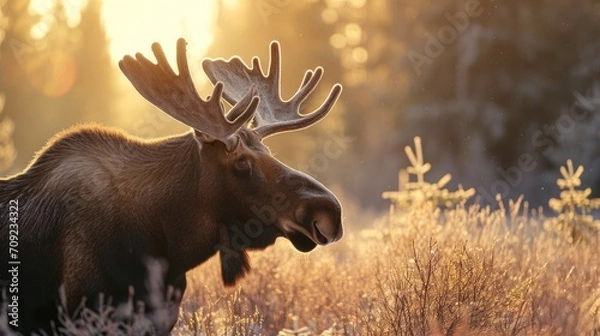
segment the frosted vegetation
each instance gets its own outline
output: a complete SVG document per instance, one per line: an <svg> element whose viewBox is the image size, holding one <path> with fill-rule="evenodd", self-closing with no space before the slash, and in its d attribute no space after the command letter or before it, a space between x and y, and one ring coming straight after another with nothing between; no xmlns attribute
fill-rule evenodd
<svg viewBox="0 0 600 336"><path fill-rule="evenodd" d="M222 286L217 258L188 273L188 286L173 335L507 335L597 335L600 331L600 268L597 257L599 239L598 226L590 212L599 205L598 199L589 199L590 189L579 190L583 167L575 167L570 160L561 169L562 178L556 182L563 192L548 202L557 215L548 217L541 209L531 209L523 197L512 200L497 199L497 207L483 206L471 200L476 197L471 189L450 191L443 188L448 176L435 183L427 182L424 176L430 165L424 161L418 137L414 149L407 147L406 151L412 165L405 170L409 177L416 177L416 183L407 177L397 192L383 194L392 201L393 211L369 224L352 222L354 217L348 216L349 232L341 242L306 255L295 252L287 242L281 240L272 248L252 254L253 270L237 288L227 289ZM152 335L152 326L143 316L144 306L130 302L123 307L102 306L99 312L81 307L73 318L62 314L56 327L56 335L77 335L83 331L94 334L135 335L145 331ZM169 298L153 298L163 301L168 311ZM370 227L362 230L352 229L359 226Z"/></svg>

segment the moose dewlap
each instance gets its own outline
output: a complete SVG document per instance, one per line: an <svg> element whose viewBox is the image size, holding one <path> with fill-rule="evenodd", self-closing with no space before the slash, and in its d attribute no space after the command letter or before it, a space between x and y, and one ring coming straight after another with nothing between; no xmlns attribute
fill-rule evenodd
<svg viewBox="0 0 600 336"><path fill-rule="evenodd" d="M318 181L281 163L272 156L261 140L277 133L305 128L321 120L334 106L342 90L336 83L323 104L311 114L299 114L300 106L316 87L324 73L321 67L307 71L297 93L287 102L280 97L280 51L278 42L272 42L268 74L264 75L256 57L249 68L240 58L205 60L202 66L215 88L207 101L199 97L192 81L187 62L185 40L177 41L177 75L168 63L160 44L151 46L157 62L153 63L140 54L124 57L118 65L140 94L168 115L192 128L191 132L158 140L141 140L110 129L95 127L77 128L57 135L34 159L29 167L20 174L0 180L0 262L7 266L13 261L7 252L13 242L8 223L17 220L10 206L18 204L18 293L8 294L8 300L16 299L19 331L25 334L40 330L49 331L60 305L70 315L86 297L89 308L97 307L100 292L117 306L129 299L145 302L145 312L159 334L168 334L175 324L182 295L186 287L185 273L219 253L224 284L232 285L251 269L246 251L268 247L279 237L286 237L301 252L339 240L342 236L341 205L333 194ZM8 293L11 281L9 272L1 272L0 287ZM170 297L175 301L166 310L161 298ZM234 107L224 112L222 99Z"/></svg>

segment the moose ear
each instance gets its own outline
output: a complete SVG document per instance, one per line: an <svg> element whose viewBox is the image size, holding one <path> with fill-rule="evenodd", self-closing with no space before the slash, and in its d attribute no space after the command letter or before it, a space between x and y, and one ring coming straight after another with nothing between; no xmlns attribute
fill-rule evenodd
<svg viewBox="0 0 600 336"><path fill-rule="evenodd" d="M221 270L223 282L227 286L232 286L247 273L250 271L249 259L247 253L243 250L239 250L234 248L227 228L222 224L220 231L220 243L218 247L221 265Z"/></svg>
<svg viewBox="0 0 600 336"><path fill-rule="evenodd" d="M203 133L198 131L194 131L196 141L201 145L204 143L212 143L218 141L224 144L228 152L232 151L238 146L239 142L239 137L234 134L226 138L222 139L216 139L209 136Z"/></svg>

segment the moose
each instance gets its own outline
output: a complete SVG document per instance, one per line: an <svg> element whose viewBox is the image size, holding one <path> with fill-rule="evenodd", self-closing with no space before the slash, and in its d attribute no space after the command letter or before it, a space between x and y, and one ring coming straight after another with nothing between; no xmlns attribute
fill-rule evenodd
<svg viewBox="0 0 600 336"><path fill-rule="evenodd" d="M87 298L86 306L98 305L99 295L110 297L114 306L132 299L146 304L145 313L150 314L155 309L150 298L149 277L156 275L147 264L158 260L160 296L175 292L175 312L162 321L152 320L157 334L168 334L175 325L182 294L186 287L185 273L219 253L222 278L225 285L233 285L250 270L247 251L267 248L279 237L287 238L298 251L307 252L340 239L343 233L341 205L333 193L312 177L291 168L274 158L262 140L274 134L306 128L323 119L338 101L342 88L340 84L334 84L322 105L307 114L300 109L324 75L321 67L306 71L298 91L288 100L282 100L280 84L280 46L276 40L271 44L268 74L264 74L257 57L253 58L251 68L236 56L229 59L205 59L201 65L215 88L205 101L198 95L191 77L186 54L186 41L180 38L177 42L177 75L169 64L159 43L151 45L156 63L137 53L134 57L127 55L119 63L120 69L142 96L172 118L190 127L192 131L166 138L147 140L128 135L114 129L98 126L81 126L59 133L41 150L22 173L0 180L0 263L18 270L18 294L10 291L15 275L3 270L0 276L0 285L9 304L18 304L19 331L24 334L40 330L49 331L60 307L70 314Z"/></svg>

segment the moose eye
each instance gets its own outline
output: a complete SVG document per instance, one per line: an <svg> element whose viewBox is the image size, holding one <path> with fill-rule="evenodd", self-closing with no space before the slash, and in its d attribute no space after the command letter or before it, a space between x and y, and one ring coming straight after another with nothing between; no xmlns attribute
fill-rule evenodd
<svg viewBox="0 0 600 336"><path fill-rule="evenodd" d="M239 172L249 173L251 170L251 165L250 161L247 157L243 156L235 160L234 165L235 170Z"/></svg>

